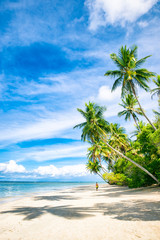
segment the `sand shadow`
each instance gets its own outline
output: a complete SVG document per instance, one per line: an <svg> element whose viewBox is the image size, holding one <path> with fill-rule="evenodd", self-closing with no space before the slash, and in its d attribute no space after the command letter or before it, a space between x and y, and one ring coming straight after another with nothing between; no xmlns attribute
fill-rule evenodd
<svg viewBox="0 0 160 240"><path fill-rule="evenodd" d="M71 195L63 195L65 196L61 195L54 195L52 196L38 196L34 197L34 200L43 200L54 201L69 200L77 200L80 198L74 197L69 196Z"/></svg>
<svg viewBox="0 0 160 240"><path fill-rule="evenodd" d="M70 205L63 205L55 207L48 206L38 207L18 207L12 210L8 211L4 211L0 213L1 214L8 214L6 213L20 215L24 216L23 220L30 220L41 217L41 216L46 214L48 213L50 214L68 219L83 219L88 217L92 217L99 213L105 216L110 216L111 218L126 221L159 221L160 219L160 201L157 202L136 200L131 200L133 201L124 201L113 203L100 203L96 204L92 207L74 207Z"/></svg>
<svg viewBox="0 0 160 240"><path fill-rule="evenodd" d="M142 193L145 194L145 192L148 193L148 190L151 189L152 189L152 192L160 192L160 188L158 187L151 187L131 189L127 187L113 186L112 184L112 187L108 187L103 189L97 194L98 196L109 197L119 197L123 195L123 196L128 195L141 195Z"/></svg>
<svg viewBox="0 0 160 240"><path fill-rule="evenodd" d="M108 215L115 219L129 221L159 221L160 219L160 201L156 202L152 202L148 201L147 202L138 200L139 201L133 201L133 200L129 202L128 201L124 201L119 203L103 204L105 203L97 204L96 203L95 208L99 209L99 211L103 212L104 215Z"/></svg>
<svg viewBox="0 0 160 240"><path fill-rule="evenodd" d="M9 211L4 211L0 213L1 214L13 213L13 214L25 216L23 219L24 220L31 220L39 217L45 214L49 213L56 216L62 217L68 219L81 219L94 216L92 212L92 211L87 208L83 207L73 207L69 205L65 205L65 206L52 207L48 206L40 207L19 207Z"/></svg>

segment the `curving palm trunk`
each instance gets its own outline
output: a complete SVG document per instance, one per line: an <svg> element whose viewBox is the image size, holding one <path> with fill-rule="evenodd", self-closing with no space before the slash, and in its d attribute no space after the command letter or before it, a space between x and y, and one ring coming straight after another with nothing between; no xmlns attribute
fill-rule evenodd
<svg viewBox="0 0 160 240"><path fill-rule="evenodd" d="M149 119L146 115L141 105L135 92L135 90L133 86L131 85L133 84L130 84L132 89L132 91L135 97L142 112L144 116L153 128L154 130L158 130L156 128Z"/></svg>
<svg viewBox="0 0 160 240"><path fill-rule="evenodd" d="M102 169L105 174L107 171L108 170L104 168L102 164L101 158L102 157L98 156L99 162Z"/></svg>
<svg viewBox="0 0 160 240"><path fill-rule="evenodd" d="M99 175L98 176L102 178L102 180L106 182L107 183L108 183L103 177L101 173L99 172L95 172Z"/></svg>
<svg viewBox="0 0 160 240"><path fill-rule="evenodd" d="M139 168L146 173L159 184L160 184L159 180L154 176L147 170L143 167L134 161L123 154L117 150L112 147L109 143L102 138L101 139L102 141L106 143L109 148L113 150L112 151L116 152L116 153L127 160L135 165Z"/></svg>
<svg viewBox="0 0 160 240"><path fill-rule="evenodd" d="M134 115L132 113L132 116L139 131L141 132L140 128Z"/></svg>

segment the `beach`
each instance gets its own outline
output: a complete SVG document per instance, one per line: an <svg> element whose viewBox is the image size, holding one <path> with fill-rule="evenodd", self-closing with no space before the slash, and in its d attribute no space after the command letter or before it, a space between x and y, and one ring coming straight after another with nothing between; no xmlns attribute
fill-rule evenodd
<svg viewBox="0 0 160 240"><path fill-rule="evenodd" d="M0 205L0 240L65 240L118 240L134 240L138 239L151 240L156 240L160 239L160 187L151 187L135 189L130 189L126 187L116 186L112 186L105 184L100 184L98 191L95 190L95 185L81 186L70 189L66 189L54 191L37 195L33 195L17 199L13 201L6 202Z"/></svg>

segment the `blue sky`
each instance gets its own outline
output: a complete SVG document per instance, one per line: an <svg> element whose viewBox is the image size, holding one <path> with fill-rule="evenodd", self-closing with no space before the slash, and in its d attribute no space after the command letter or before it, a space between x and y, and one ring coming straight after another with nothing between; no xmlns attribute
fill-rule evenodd
<svg viewBox="0 0 160 240"><path fill-rule="evenodd" d="M0 32L0 99L1 103L0 114L0 180L7 180L69 180L88 181L97 179L87 173L85 168L87 144L80 142L81 131L73 130L73 126L83 121L76 108L84 108L84 103L91 100L107 107L105 117L110 122L117 122L126 128L127 133L134 131L134 124L116 116L121 109L120 104L120 88L111 94L113 79L104 77L104 73L115 68L108 55L113 52L117 53L119 48L123 45L131 46L134 44L138 45L139 58L152 54L144 66L150 70L159 73L160 33L160 2L156 0L136 0L132 1L126 0L70 0L66 1L54 0L11 0L1 0L0 7L0 21L1 25ZM150 94L138 89L139 98L148 116L153 119L152 108L158 109L157 98L151 99ZM155 86L151 82L149 87Z"/></svg>

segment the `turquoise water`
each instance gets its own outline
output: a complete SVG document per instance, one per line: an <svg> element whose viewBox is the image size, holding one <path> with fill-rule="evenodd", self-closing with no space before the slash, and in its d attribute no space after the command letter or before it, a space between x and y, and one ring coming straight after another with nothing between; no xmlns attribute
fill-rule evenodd
<svg viewBox="0 0 160 240"><path fill-rule="evenodd" d="M26 195L31 193L35 193L48 192L56 190L70 188L83 185L90 185L94 183L88 182L0 182L0 198L6 198L20 196Z"/></svg>

